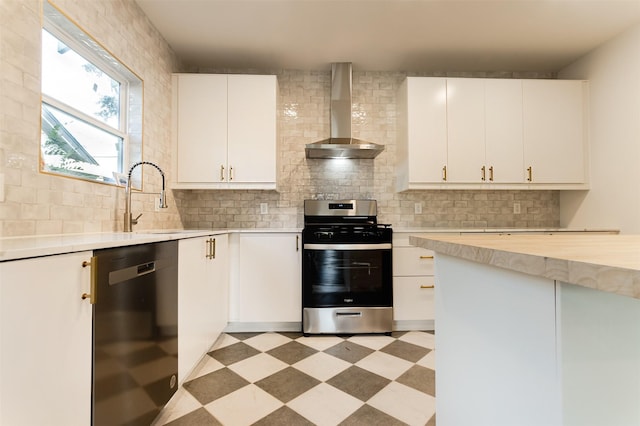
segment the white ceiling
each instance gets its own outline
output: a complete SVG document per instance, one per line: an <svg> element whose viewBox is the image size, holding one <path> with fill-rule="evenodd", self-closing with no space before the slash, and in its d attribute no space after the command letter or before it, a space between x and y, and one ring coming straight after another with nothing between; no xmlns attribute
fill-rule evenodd
<svg viewBox="0 0 640 426"><path fill-rule="evenodd" d="M185 64L202 68L237 68L329 70L331 62L352 62L354 69L374 71L556 71L640 21L640 0L374 0L135 0Z"/></svg>

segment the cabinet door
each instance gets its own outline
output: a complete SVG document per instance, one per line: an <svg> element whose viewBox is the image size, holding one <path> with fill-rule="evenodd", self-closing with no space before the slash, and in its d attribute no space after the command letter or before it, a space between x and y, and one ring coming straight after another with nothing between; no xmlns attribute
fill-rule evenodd
<svg viewBox="0 0 640 426"><path fill-rule="evenodd" d="M486 79L485 84L485 149L487 181L501 183L523 183L525 179L525 169L523 160L522 101L522 81L517 79Z"/></svg>
<svg viewBox="0 0 640 426"><path fill-rule="evenodd" d="M531 183L581 183L585 182L584 157L584 145L585 141L583 88L585 83L581 81L553 80L523 80L524 163L526 168L531 167Z"/></svg>
<svg viewBox="0 0 640 426"><path fill-rule="evenodd" d="M425 276L423 277L394 277L393 287L394 307L394 321L421 321L434 320L435 316L434 311L434 276Z"/></svg>
<svg viewBox="0 0 640 426"><path fill-rule="evenodd" d="M184 183L218 183L226 181L227 154L227 75L187 74L178 74L175 80L177 94L176 98L177 120L177 181Z"/></svg>
<svg viewBox="0 0 640 426"><path fill-rule="evenodd" d="M178 329L178 336L179 366L178 371L179 381L183 382L201 358L210 348L226 325L228 307L227 238L226 234L199 238L185 239L179 241Z"/></svg>
<svg viewBox="0 0 640 426"><path fill-rule="evenodd" d="M483 177L487 177L487 170L483 174L482 169L485 165L485 105L484 80L480 79L447 79L447 118L448 140L448 176L447 181L454 182L483 183Z"/></svg>
<svg viewBox="0 0 640 426"><path fill-rule="evenodd" d="M1 379L0 396L0 425L91 425L92 307L88 300L82 300L81 295L90 291L90 267L83 267L82 262L91 260L92 252L76 253L0 263L0 375Z"/></svg>
<svg viewBox="0 0 640 426"><path fill-rule="evenodd" d="M407 78L407 104L406 108L407 122L406 126L408 150L406 157L409 183L443 183L443 170L447 165L447 141L446 80L441 78L416 78Z"/></svg>
<svg viewBox="0 0 640 426"><path fill-rule="evenodd" d="M228 149L229 181L232 185L236 183L255 183L276 182L276 99L277 83L276 76L270 75L228 75Z"/></svg>
<svg viewBox="0 0 640 426"><path fill-rule="evenodd" d="M213 281L213 289L215 296L214 302L212 306L213 316L213 333L215 337L211 344L214 342L227 326L229 318L229 235L227 234L212 236L213 242L214 256L209 262L209 271Z"/></svg>
<svg viewBox="0 0 640 426"><path fill-rule="evenodd" d="M301 254L298 233L266 233L264 234L240 234L239 267L238 318L240 322L301 322Z"/></svg>

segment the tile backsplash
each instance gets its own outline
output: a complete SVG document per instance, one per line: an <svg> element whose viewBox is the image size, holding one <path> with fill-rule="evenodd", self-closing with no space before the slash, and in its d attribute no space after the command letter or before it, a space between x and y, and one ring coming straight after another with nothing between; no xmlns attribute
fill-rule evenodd
<svg viewBox="0 0 640 426"><path fill-rule="evenodd" d="M180 191L176 198L180 206L180 214L185 226L193 228L301 228L303 221L302 207L304 199L373 198L378 200L378 219L380 223L391 223L395 229L426 227L434 228L554 228L559 226L559 197L557 191L438 191L411 191L390 196L383 194L356 193L350 194L339 191L335 193L293 193L287 195L273 191L196 191ZM268 214L260 214L260 203L268 203ZM520 203L521 214L513 214L513 203ZM422 213L415 214L415 203L421 203Z"/></svg>
<svg viewBox="0 0 640 426"><path fill-rule="evenodd" d="M52 0L56 6L144 80L143 159L162 165L169 183L173 177L171 143L171 73L181 71L268 73L277 75L279 84L279 150L278 191L223 191L169 190L169 209L155 213L153 195L134 195L132 208L135 213L144 213L136 229L167 228L298 228L302 226L302 200L309 198L373 198L378 200L379 220L396 228L431 227L479 228L486 227L555 227L559 225L559 193L555 191L425 191L395 192L396 89L407 73L358 71L353 72L353 133L355 137L385 145L386 150L374 160L310 160L305 158L304 145L329 137L330 64L322 71L280 70L194 70L182 64L133 0L92 1L80 0ZM0 5L0 175L4 181L4 200L0 202L0 236L34 235L122 230L124 191L120 188L39 173L40 95L40 43L42 0L1 0ZM439 76L555 78L549 75L500 73L440 73ZM160 183L155 170L144 168L144 191L158 192ZM520 202L521 214L513 214L513 202ZM269 213L261 214L260 203L267 203ZM416 202L421 204L422 213L414 214Z"/></svg>

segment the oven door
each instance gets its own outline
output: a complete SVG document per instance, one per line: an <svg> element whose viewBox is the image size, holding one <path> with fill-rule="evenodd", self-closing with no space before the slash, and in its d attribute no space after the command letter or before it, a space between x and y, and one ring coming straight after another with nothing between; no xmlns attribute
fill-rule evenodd
<svg viewBox="0 0 640 426"><path fill-rule="evenodd" d="M384 307L392 307L392 247L391 243L359 244L305 244L303 248L303 307L344 307L348 306L371 307L379 306Z"/></svg>

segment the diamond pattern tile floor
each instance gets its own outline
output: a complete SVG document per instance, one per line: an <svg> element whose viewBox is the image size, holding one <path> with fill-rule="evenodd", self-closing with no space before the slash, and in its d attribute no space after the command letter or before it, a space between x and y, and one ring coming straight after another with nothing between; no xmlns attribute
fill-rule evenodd
<svg viewBox="0 0 640 426"><path fill-rule="evenodd" d="M433 332L394 332L392 336L374 335L334 336L304 336L300 333L228 333L222 335L154 422L155 426L248 425L418 425L435 426L435 353Z"/></svg>

